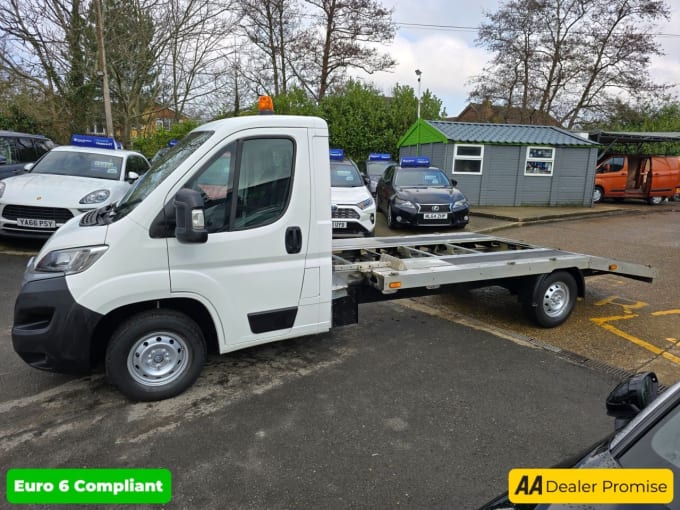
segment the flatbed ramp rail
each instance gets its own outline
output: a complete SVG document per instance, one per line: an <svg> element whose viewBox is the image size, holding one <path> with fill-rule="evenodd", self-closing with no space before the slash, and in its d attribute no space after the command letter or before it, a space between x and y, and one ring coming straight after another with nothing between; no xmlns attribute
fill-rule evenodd
<svg viewBox="0 0 680 510"><path fill-rule="evenodd" d="M355 307L359 303L393 298L432 294L444 290L449 286L463 284L477 286L500 285L517 294L529 316L542 326L553 327L563 322L572 311L577 295L585 295L584 277L608 273L647 282L652 282L656 275L655 270L649 266L539 246L488 235L467 232L400 237L335 239L333 243L333 271L334 305ZM337 324L346 323L342 319L345 313L338 315ZM356 314L355 310L348 315Z"/></svg>

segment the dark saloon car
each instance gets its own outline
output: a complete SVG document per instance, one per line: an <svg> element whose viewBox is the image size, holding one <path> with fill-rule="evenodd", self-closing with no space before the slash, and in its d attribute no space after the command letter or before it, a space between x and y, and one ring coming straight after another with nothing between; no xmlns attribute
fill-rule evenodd
<svg viewBox="0 0 680 510"><path fill-rule="evenodd" d="M389 166L397 164L388 153L370 153L368 159L365 163L365 172L369 179L368 188L372 195L376 194L377 185L385 170Z"/></svg>
<svg viewBox="0 0 680 510"><path fill-rule="evenodd" d="M469 204L464 194L454 187L456 181L450 181L444 172L438 168L430 166L429 157L403 157L400 165L389 166L378 183L376 191L377 207L385 214L389 228L413 226L464 228L469 221Z"/></svg>
<svg viewBox="0 0 680 510"><path fill-rule="evenodd" d="M46 153L56 146L54 142L45 136L0 130L0 179L23 173L25 165L35 162Z"/></svg>
<svg viewBox="0 0 680 510"><path fill-rule="evenodd" d="M556 466L560 468L607 468L611 469L630 468L656 468L669 469L673 474L675 489L673 502L666 504L602 504L598 505L572 504L512 504L511 496L507 493L488 503L478 510L556 510L560 509L583 510L680 510L680 493L677 486L680 481L680 381L657 397L658 382L655 373L647 372L633 376L619 384L606 399L607 414L616 418L615 431L610 435L583 453Z"/></svg>

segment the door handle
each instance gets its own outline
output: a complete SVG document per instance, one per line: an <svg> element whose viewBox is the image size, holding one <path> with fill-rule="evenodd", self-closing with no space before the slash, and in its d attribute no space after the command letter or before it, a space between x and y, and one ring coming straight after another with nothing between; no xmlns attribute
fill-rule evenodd
<svg viewBox="0 0 680 510"><path fill-rule="evenodd" d="M287 253L292 254L301 252L302 242L302 233L300 227L295 226L293 227L287 227L285 234L285 245Z"/></svg>

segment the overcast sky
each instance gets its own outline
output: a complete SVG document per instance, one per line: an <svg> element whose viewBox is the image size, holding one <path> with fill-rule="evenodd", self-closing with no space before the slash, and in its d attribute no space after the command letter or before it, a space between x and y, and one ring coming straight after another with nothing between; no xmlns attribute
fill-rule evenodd
<svg viewBox="0 0 680 510"><path fill-rule="evenodd" d="M477 27L484 19L484 11L496 11L498 0L476 0L472 2L457 0L383 0L384 7L394 7L393 21L399 25L394 42L386 49L399 63L392 73L379 73L363 77L387 93L396 82L410 85L417 91L416 69L422 70L421 87L423 91L428 88L442 100L449 116L455 116L465 107L469 86L466 82L474 75L479 74L490 57L486 52L475 46L476 31L463 27ZM680 83L680 0L666 0L671 9L671 21L657 25L656 33L670 35L656 38L667 54L663 57L654 59L650 72L657 82ZM416 28L409 24L420 24L463 28ZM680 86L674 92L680 96Z"/></svg>

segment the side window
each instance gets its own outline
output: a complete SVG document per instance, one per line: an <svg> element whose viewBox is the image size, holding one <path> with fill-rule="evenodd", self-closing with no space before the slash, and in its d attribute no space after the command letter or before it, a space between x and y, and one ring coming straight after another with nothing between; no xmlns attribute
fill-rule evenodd
<svg viewBox="0 0 680 510"><path fill-rule="evenodd" d="M261 138L244 140L241 144L240 162L237 192L238 200L232 229L239 230L254 228L275 222L282 216L288 205L292 184L295 150L293 140L285 138Z"/></svg>
<svg viewBox="0 0 680 510"><path fill-rule="evenodd" d="M231 143L216 156L195 176L185 186L200 192L203 197L205 205L205 215L206 229L211 233L226 230L229 226L232 207L233 187L232 182L234 171L234 158L231 156L235 153L236 143Z"/></svg>
<svg viewBox="0 0 680 510"><path fill-rule="evenodd" d="M383 180L388 183L392 181L392 178L394 174L394 166L389 166L385 171L383 175Z"/></svg>
<svg viewBox="0 0 680 510"><path fill-rule="evenodd" d="M23 163L29 163L34 162L38 159L32 138L17 138L16 141L17 152L17 156L18 162Z"/></svg>
<svg viewBox="0 0 680 510"><path fill-rule="evenodd" d="M21 162L18 160L16 146L17 148L17 138L11 136L0 138L0 154L5 160L5 164L15 164Z"/></svg>
<svg viewBox="0 0 680 510"><path fill-rule="evenodd" d="M39 158L46 153L56 146L51 140L35 140L35 147L38 159Z"/></svg>
<svg viewBox="0 0 680 510"><path fill-rule="evenodd" d="M126 168L126 174L130 172L135 172L140 176L148 170L149 166L145 159L138 156L132 156L128 157Z"/></svg>
<svg viewBox="0 0 680 510"><path fill-rule="evenodd" d="M453 173L480 174L482 173L482 166L484 151L484 145L476 145L456 144L455 149L453 165Z"/></svg>

